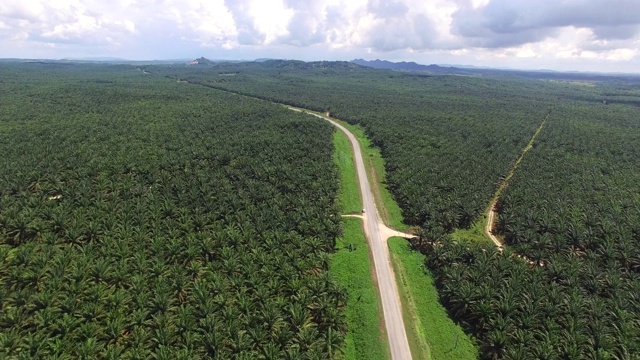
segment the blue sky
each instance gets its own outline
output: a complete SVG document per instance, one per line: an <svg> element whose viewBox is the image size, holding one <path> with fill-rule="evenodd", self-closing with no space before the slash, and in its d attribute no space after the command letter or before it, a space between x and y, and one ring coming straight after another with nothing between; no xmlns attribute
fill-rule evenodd
<svg viewBox="0 0 640 360"><path fill-rule="evenodd" d="M0 5L0 57L50 58L116 57L130 59L165 59L205 57L216 59L252 59L265 57L310 60L350 60L355 58L415 61L419 63L462 64L510 68L640 72L640 0L290 0L1 0Z"/></svg>

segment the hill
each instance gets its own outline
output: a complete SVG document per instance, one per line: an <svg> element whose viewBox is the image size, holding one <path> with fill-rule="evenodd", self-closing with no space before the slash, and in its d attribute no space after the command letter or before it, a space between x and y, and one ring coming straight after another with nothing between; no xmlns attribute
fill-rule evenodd
<svg viewBox="0 0 640 360"><path fill-rule="evenodd" d="M200 58L194 60L187 64L192 65L213 65L216 63L204 57L200 57Z"/></svg>
<svg viewBox="0 0 640 360"><path fill-rule="evenodd" d="M453 67L444 67L433 64L429 65L424 65L413 62L392 62L385 60L376 59L376 60L369 61L362 59L355 59L350 62L356 64L363 66L379 69L387 69L401 71L419 72L440 73L456 73L467 72L467 70Z"/></svg>

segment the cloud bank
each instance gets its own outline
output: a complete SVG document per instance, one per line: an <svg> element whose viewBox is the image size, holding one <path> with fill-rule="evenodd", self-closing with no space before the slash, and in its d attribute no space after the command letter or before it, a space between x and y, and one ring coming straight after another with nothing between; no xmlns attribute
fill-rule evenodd
<svg viewBox="0 0 640 360"><path fill-rule="evenodd" d="M274 56L321 59L359 57L375 57L432 62L445 61L486 65L532 67L545 65L570 68L603 67L632 70L640 64L640 0L432 0L427 2L415 0L111 0L3 0L0 4L0 57L50 57L113 56L139 59L189 57L201 54L219 58Z"/></svg>

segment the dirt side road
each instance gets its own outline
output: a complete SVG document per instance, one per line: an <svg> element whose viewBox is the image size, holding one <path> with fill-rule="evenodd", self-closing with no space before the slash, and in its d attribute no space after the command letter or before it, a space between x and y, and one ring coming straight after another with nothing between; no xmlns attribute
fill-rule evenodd
<svg viewBox="0 0 640 360"><path fill-rule="evenodd" d="M527 153L532 149L535 141L547 123L551 113L550 111L537 129L528 143L523 150L521 154L512 167L507 175L498 188L487 210L487 221L485 228L486 235L490 238L501 252L504 248L504 243L499 238L494 235L493 230L497 215L495 208L498 200L502 195L512 177ZM523 257L528 260L525 256L520 256Z"/></svg>
<svg viewBox="0 0 640 360"><path fill-rule="evenodd" d="M503 248L503 244L493 233L493 228L495 221L496 213L494 209L496 204L496 199L491 204L488 211L487 216L487 222L485 227L485 231L487 235L500 250L504 249Z"/></svg>

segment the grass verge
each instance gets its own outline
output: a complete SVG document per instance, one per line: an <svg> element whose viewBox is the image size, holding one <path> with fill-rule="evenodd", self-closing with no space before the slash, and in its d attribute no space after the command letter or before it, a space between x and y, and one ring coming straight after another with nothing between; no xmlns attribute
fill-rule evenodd
<svg viewBox="0 0 640 360"><path fill-rule="evenodd" d="M336 129L333 139L335 151L334 154L334 162L339 169L340 179L339 202L343 213L348 214L360 214L362 207L362 203L352 150L350 142L346 135L341 131Z"/></svg>
<svg viewBox="0 0 640 360"><path fill-rule="evenodd" d="M345 360L366 360L389 359L389 351L385 335L381 330L381 310L376 288L373 282L371 274L371 264L368 248L362 227L361 220L356 218L343 218L344 235L336 241L336 251L332 256L329 267L329 271L337 283L347 289L349 296L346 309L346 317L348 328L345 343Z"/></svg>
<svg viewBox="0 0 640 360"><path fill-rule="evenodd" d="M470 338L448 316L446 311L439 302L437 290L430 275L424 265L424 255L411 249L409 244L405 239L395 237L389 239L388 243L401 298L410 346L415 360L470 360L478 358L478 352Z"/></svg>

